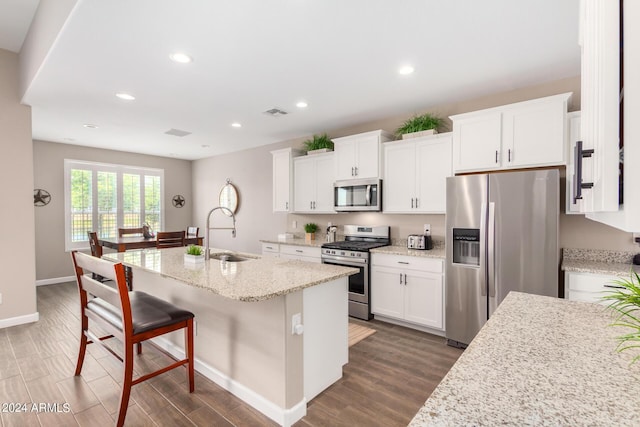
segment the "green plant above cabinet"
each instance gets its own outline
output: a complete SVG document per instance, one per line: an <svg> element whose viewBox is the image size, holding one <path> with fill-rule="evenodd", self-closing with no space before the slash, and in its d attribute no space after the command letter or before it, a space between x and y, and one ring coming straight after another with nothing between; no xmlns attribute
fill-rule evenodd
<svg viewBox="0 0 640 427"><path fill-rule="evenodd" d="M319 135L313 135L312 139L306 140L303 143L305 149L308 153L312 151L326 149L331 152L334 148L334 144L329 138L326 133Z"/></svg>
<svg viewBox="0 0 640 427"><path fill-rule="evenodd" d="M433 130L437 132L438 128L442 125L443 119L434 115L427 113L419 115L406 120L401 126L396 129L395 134L398 139L406 139L406 135L414 133L417 133L428 130Z"/></svg>

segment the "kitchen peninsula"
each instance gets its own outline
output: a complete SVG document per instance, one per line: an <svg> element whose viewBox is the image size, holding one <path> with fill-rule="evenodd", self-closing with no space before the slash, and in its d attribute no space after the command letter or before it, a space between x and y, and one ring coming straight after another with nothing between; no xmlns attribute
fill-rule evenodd
<svg viewBox="0 0 640 427"><path fill-rule="evenodd" d="M546 425L551 426L569 425L574 426L637 425L640 415L640 363L631 364L632 358L638 354L637 349L616 353L617 337L626 333L627 329L609 326L615 318L601 305L515 292L511 291L413 419L410 426Z"/></svg>
<svg viewBox="0 0 640 427"><path fill-rule="evenodd" d="M183 260L185 248L161 249L150 249L107 254L103 257L133 268L133 289L150 293L195 313L196 329L195 344L196 370L239 397L280 424L287 427L305 415L307 402L342 376L342 367L348 360L347 276L357 273L357 269L274 258L262 258L257 255L233 253L241 262L222 261L212 258L199 265L187 264ZM179 358L184 351L183 337L174 333L168 338L153 341ZM224 253L222 249L211 249L211 253Z"/></svg>

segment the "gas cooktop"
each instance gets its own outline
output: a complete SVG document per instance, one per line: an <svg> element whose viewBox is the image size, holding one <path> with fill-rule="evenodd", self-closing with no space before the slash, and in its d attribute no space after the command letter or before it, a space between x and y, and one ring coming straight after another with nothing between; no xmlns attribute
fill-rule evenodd
<svg viewBox="0 0 640 427"><path fill-rule="evenodd" d="M347 240L343 241L322 244L322 248L331 249L336 249L354 251L360 251L367 252L372 249L384 246L388 246L390 244L388 240L383 242L379 241L354 241Z"/></svg>

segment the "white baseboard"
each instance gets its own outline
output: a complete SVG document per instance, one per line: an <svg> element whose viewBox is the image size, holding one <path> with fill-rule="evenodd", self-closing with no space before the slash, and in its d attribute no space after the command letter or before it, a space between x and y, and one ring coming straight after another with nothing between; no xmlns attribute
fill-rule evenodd
<svg viewBox="0 0 640 427"><path fill-rule="evenodd" d="M375 314L374 319L380 321L397 325L417 330L439 336L445 337L445 331L424 326L415 324L408 322L379 315Z"/></svg>
<svg viewBox="0 0 640 427"><path fill-rule="evenodd" d="M41 286L55 284L71 282L76 280L76 276L64 276L66 277L62 277L46 279L36 280L36 286Z"/></svg>
<svg viewBox="0 0 640 427"><path fill-rule="evenodd" d="M234 380L223 373L196 358L195 360L194 367L197 371L223 388L230 392L254 408L284 427L289 427L306 415L307 402L305 398L289 409L282 408L265 398L261 395ZM183 359L185 356L184 350L167 339L163 337L158 337L151 340L157 345L178 359Z"/></svg>
<svg viewBox="0 0 640 427"><path fill-rule="evenodd" d="M39 321L39 312L29 314L5 319L0 319L0 329L23 324L35 322Z"/></svg>

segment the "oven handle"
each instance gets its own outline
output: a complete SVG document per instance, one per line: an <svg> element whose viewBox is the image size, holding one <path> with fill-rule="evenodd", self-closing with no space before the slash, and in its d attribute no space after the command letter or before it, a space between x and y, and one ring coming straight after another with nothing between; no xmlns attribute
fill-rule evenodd
<svg viewBox="0 0 640 427"><path fill-rule="evenodd" d="M346 265L350 265L359 266L367 263L367 259L358 259L343 257L336 256L333 256L329 257L321 257L322 263L326 261L331 261L340 262Z"/></svg>

